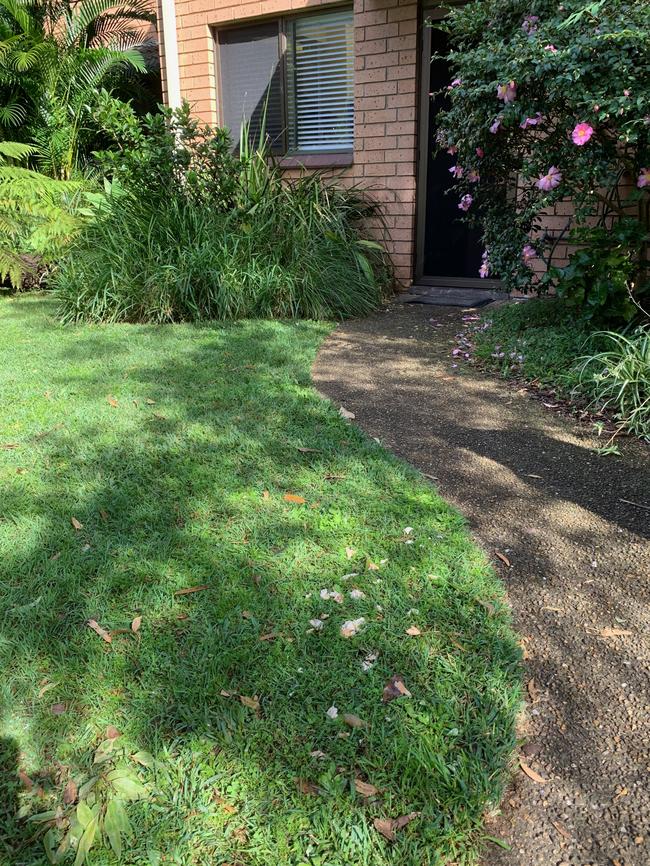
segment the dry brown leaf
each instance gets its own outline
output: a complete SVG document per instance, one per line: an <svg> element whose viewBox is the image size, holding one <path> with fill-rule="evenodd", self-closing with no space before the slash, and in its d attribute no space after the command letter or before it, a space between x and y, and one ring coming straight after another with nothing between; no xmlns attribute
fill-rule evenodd
<svg viewBox="0 0 650 866"><path fill-rule="evenodd" d="M109 513L105 510L100 508L99 513L102 520L102 521L106 522L109 518Z"/></svg>
<svg viewBox="0 0 650 866"><path fill-rule="evenodd" d="M63 715L66 711L66 707L65 703L54 703L50 708L51 713L54 715Z"/></svg>
<svg viewBox="0 0 650 866"><path fill-rule="evenodd" d="M38 693L38 697L41 698L46 692L50 690L56 686L56 683L44 683L42 687L40 689Z"/></svg>
<svg viewBox="0 0 650 866"><path fill-rule="evenodd" d="M220 695L224 697L231 697L235 695L235 693L223 689L221 690L220 691Z"/></svg>
<svg viewBox="0 0 650 866"><path fill-rule="evenodd" d="M181 596L190 594L208 589L208 585L199 585L195 586L183 588L174 592L174 596Z"/></svg>
<svg viewBox="0 0 650 866"><path fill-rule="evenodd" d="M253 618L253 614L251 611L247 610L243 610L241 614L244 619L249 619Z"/></svg>
<svg viewBox="0 0 650 866"><path fill-rule="evenodd" d="M223 811L224 811L228 814L234 814L238 811L236 807L227 801L219 792L215 790L212 795L213 801L219 805Z"/></svg>
<svg viewBox="0 0 650 866"><path fill-rule="evenodd" d="M382 701L386 703L400 697L410 697L412 696L410 692L406 687L401 676L393 675L384 688L382 697Z"/></svg>
<svg viewBox="0 0 650 866"><path fill-rule="evenodd" d="M571 834L564 825L562 825L559 821L551 820L551 823L560 834L562 836L568 840L572 838Z"/></svg>
<svg viewBox="0 0 650 866"><path fill-rule="evenodd" d="M339 410L339 415L343 418L347 420L351 420L356 418L354 413L346 409L345 407L341 406Z"/></svg>
<svg viewBox="0 0 650 866"><path fill-rule="evenodd" d="M302 496L290 493L288 493L283 495L283 499L288 502L298 504L305 504L306 500Z"/></svg>
<svg viewBox="0 0 650 866"><path fill-rule="evenodd" d="M260 636L259 639L261 641L272 641L276 639L277 639L278 635L274 633L268 633Z"/></svg>
<svg viewBox="0 0 650 866"><path fill-rule="evenodd" d="M116 408L117 408L119 404L117 399L114 397L109 395L107 398L107 401L111 407Z"/></svg>
<svg viewBox="0 0 650 866"><path fill-rule="evenodd" d="M73 779L70 779L67 783L64 790L63 795L63 800L64 804L69 805L74 803L77 799L78 791L77 786Z"/></svg>
<svg viewBox="0 0 650 866"><path fill-rule="evenodd" d="M268 490L264 490L262 494L262 496L263 500L267 501L271 498Z"/></svg>
<svg viewBox="0 0 650 866"><path fill-rule="evenodd" d="M499 551L500 550L495 550L495 554L507 567L511 567L511 563L507 556Z"/></svg>
<svg viewBox="0 0 650 866"><path fill-rule="evenodd" d="M357 728L366 727L367 723L355 714L346 713L342 716L344 723L353 728Z"/></svg>
<svg viewBox="0 0 650 866"><path fill-rule="evenodd" d="M147 398L146 397L145 402L147 405L155 405L156 403L157 402L149 398Z"/></svg>
<svg viewBox="0 0 650 866"><path fill-rule="evenodd" d="M393 828L393 819L388 819L374 818L373 823L376 830L388 840L391 841L395 841L395 834Z"/></svg>
<svg viewBox="0 0 650 866"><path fill-rule="evenodd" d="M142 621L142 616L137 616L132 620L130 628L133 633L137 633L140 629Z"/></svg>
<svg viewBox="0 0 650 866"><path fill-rule="evenodd" d="M23 771L19 769L18 774L19 778L24 788L28 790L32 789L34 784L33 780Z"/></svg>
<svg viewBox="0 0 650 866"><path fill-rule="evenodd" d="M313 783L301 778L296 779L296 783L301 793L308 795L319 795L319 788Z"/></svg>
<svg viewBox="0 0 650 866"><path fill-rule="evenodd" d="M319 453L320 449L305 447L298 447L297 450L301 453Z"/></svg>
<svg viewBox="0 0 650 866"><path fill-rule="evenodd" d="M375 795L379 793L379 789L373 785L362 780L358 778L354 780L354 786L357 793L364 797L370 797Z"/></svg>
<svg viewBox="0 0 650 866"><path fill-rule="evenodd" d="M539 691L536 685L534 678L531 678L527 684L527 690L532 704L538 703L539 698Z"/></svg>
<svg viewBox="0 0 650 866"><path fill-rule="evenodd" d="M112 643L112 637L110 633L99 625L94 619L89 619L86 624L90 628L104 640L108 643Z"/></svg>
<svg viewBox="0 0 650 866"><path fill-rule="evenodd" d="M353 558L356 553L356 550L350 547L346 547L345 551L347 559L349 559Z"/></svg>
<svg viewBox="0 0 650 866"><path fill-rule="evenodd" d="M120 731L113 725L108 725L105 733L106 739L113 740L119 738L121 735Z"/></svg>
<svg viewBox="0 0 650 866"><path fill-rule="evenodd" d="M628 636L632 634L632 631L619 628L611 627L606 627L600 631L600 636L604 638L618 637L623 636Z"/></svg>
<svg viewBox="0 0 650 866"><path fill-rule="evenodd" d="M548 782L541 776L535 771L531 768L520 758L519 763L521 769L530 779L538 784L547 784Z"/></svg>
<svg viewBox="0 0 650 866"><path fill-rule="evenodd" d="M19 443L3 443L1 447L4 449L8 450L15 449L19 447Z"/></svg>
<svg viewBox="0 0 650 866"><path fill-rule="evenodd" d="M406 630L406 634L410 636L420 636L422 633L420 629L417 626L413 625Z"/></svg>
<svg viewBox="0 0 650 866"><path fill-rule="evenodd" d="M421 812L412 812L408 814L401 816L397 818L393 819L393 827L395 830L399 830L407 825L416 818L420 816Z"/></svg>
<svg viewBox="0 0 650 866"><path fill-rule="evenodd" d="M260 708L259 700L257 696L251 697L240 695L240 702L245 706L258 712Z"/></svg>
<svg viewBox="0 0 650 866"><path fill-rule="evenodd" d="M372 571L378 571L380 570L380 566L373 562L369 560L366 561L366 566L367 570Z"/></svg>
<svg viewBox="0 0 650 866"><path fill-rule="evenodd" d="M73 516L70 520L71 524L75 530L79 531L83 529L83 525L77 518Z"/></svg>

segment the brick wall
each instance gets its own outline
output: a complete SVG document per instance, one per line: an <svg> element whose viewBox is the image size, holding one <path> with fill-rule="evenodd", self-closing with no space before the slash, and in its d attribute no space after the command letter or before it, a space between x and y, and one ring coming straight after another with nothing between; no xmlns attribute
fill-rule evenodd
<svg viewBox="0 0 650 866"><path fill-rule="evenodd" d="M418 4L412 0L354 0L356 54L355 67L355 128L353 164L341 171L351 182L362 183L382 206L388 237L383 238L394 262L397 279L408 284L413 275L415 228L415 203L417 136L416 124L417 104ZM262 2L233 2L229 0L176 0L177 31L182 96L193 105L194 112L208 123L219 124L214 43L214 31L221 26L266 17L294 14L333 5L331 0L266 0Z"/></svg>

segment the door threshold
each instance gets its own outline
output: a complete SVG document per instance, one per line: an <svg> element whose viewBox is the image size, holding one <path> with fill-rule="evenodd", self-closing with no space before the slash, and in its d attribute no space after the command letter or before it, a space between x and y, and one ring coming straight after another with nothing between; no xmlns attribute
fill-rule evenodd
<svg viewBox="0 0 650 866"><path fill-rule="evenodd" d="M456 287L413 285L405 292L397 296L398 302L442 306L448 306L468 308L478 308L500 300L507 300L509 297L508 293L492 289L478 289L471 287Z"/></svg>

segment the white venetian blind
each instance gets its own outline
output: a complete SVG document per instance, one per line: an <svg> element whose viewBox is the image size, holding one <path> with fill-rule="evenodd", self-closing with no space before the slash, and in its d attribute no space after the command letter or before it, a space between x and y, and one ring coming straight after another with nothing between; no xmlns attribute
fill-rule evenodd
<svg viewBox="0 0 650 866"><path fill-rule="evenodd" d="M352 11L338 11L296 19L291 24L288 35L287 72L289 139L291 149L300 152L351 150L353 146L354 104L354 34Z"/></svg>

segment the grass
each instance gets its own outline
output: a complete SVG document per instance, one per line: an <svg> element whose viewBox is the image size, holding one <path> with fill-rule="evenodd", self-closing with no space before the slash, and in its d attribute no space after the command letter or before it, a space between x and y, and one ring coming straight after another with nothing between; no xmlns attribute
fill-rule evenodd
<svg viewBox="0 0 650 866"><path fill-rule="evenodd" d="M576 319L575 314L569 314L557 301L544 299L533 299L519 304L508 304L486 314L483 319L491 322L490 328L477 331L474 355L481 364L506 376L534 380L542 386L556 389L558 393L567 396L580 383L576 367L577 360L593 348L593 327Z"/></svg>
<svg viewBox="0 0 650 866"><path fill-rule="evenodd" d="M152 795L128 806L133 829L121 862L257 866L401 866L475 862L483 838L482 815L498 801L514 741L514 720L519 704L519 653L500 584L462 520L421 476L345 422L310 385L310 363L330 324L246 321L219 325L61 327L54 322L51 300L28 296L0 302L0 378L3 401L0 441L0 590L3 602L0 614L0 864L30 866L46 862L37 827L18 816L56 807L70 778L80 785L91 776L93 753L112 724L128 754L145 749L155 757L153 768L136 770ZM421 812L389 842L373 827L374 818L391 818ZM382 703L382 690L391 676L400 675L413 696ZM96 844L87 862L108 866L117 862L108 849ZM361 617L367 621L355 638L340 637L342 622ZM91 617L113 634L110 645L85 624ZM367 800L354 790L355 778L380 790ZM320 599L320 589L339 590L344 603ZM17 784L18 769L35 782L31 794ZM341 717L353 713L367 724L350 728ZM239 695L259 700L259 711L240 702ZM323 630L308 632L313 618L324 619ZM143 617L137 636L128 631L136 616ZM361 666L370 653L377 656L369 671ZM354 587L366 595L357 601L348 596ZM411 637L404 632L414 624L423 634ZM333 705L340 711L334 721L325 712Z"/></svg>

